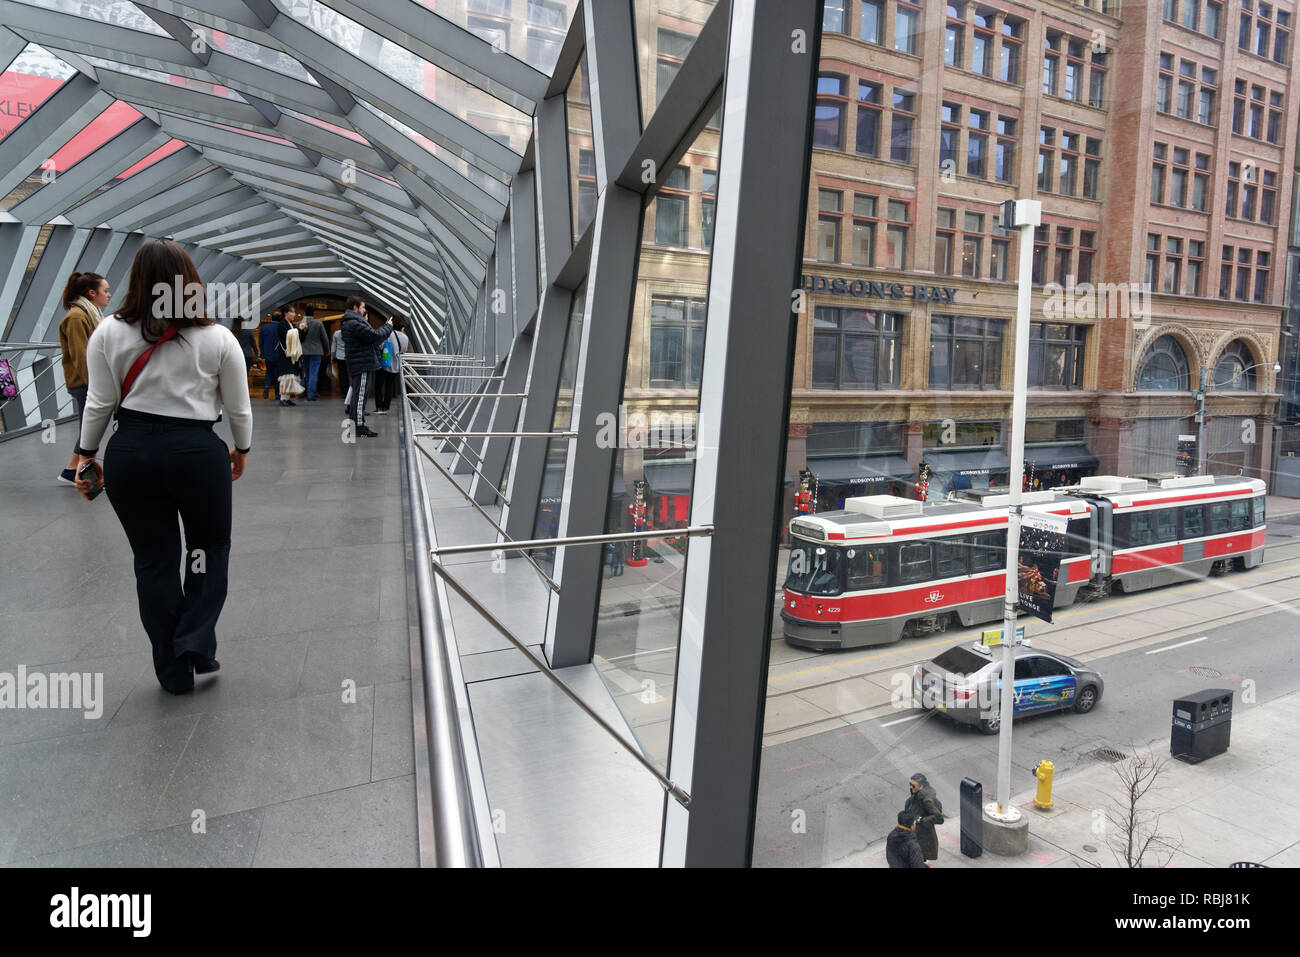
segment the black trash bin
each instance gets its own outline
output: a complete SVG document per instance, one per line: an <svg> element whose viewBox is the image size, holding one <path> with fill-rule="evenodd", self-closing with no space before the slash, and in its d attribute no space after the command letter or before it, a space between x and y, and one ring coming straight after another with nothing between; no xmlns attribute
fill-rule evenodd
<svg viewBox="0 0 1300 957"><path fill-rule="evenodd" d="M1171 736L1171 756L1189 763L1195 763L1225 752L1229 748L1233 692L1229 689L1208 689L1173 701Z"/></svg>
<svg viewBox="0 0 1300 957"><path fill-rule="evenodd" d="M983 793L981 783L965 777L960 784L960 850L963 855L973 858L979 858L982 854Z"/></svg>

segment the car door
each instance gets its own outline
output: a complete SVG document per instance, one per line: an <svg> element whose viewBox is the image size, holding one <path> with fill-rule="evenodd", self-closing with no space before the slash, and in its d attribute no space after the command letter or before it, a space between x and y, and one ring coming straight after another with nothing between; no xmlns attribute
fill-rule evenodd
<svg viewBox="0 0 1300 957"><path fill-rule="evenodd" d="M1033 695L1041 711L1072 706L1076 690L1076 680L1070 668L1061 661L1046 655L1039 655L1033 659L1034 682Z"/></svg>
<svg viewBox="0 0 1300 957"><path fill-rule="evenodd" d="M1023 656L1015 659L1014 705L1013 714L1017 716L1039 710L1040 706L1035 701L1034 693L1037 682L1034 672L1035 656Z"/></svg>

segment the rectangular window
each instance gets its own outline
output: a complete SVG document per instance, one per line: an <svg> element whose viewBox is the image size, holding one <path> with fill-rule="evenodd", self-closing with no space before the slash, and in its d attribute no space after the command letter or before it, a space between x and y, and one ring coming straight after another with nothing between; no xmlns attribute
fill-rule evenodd
<svg viewBox="0 0 1300 957"><path fill-rule="evenodd" d="M908 164L912 163L912 135L914 120L912 116L901 114L896 105L892 116L890 149L890 159L894 162Z"/></svg>
<svg viewBox="0 0 1300 957"><path fill-rule="evenodd" d="M846 0L825 0L823 11L823 32L845 33L845 6Z"/></svg>
<svg viewBox="0 0 1300 957"><path fill-rule="evenodd" d="M881 31L884 20L883 15L883 4L874 0L862 0L860 14L860 38L866 42L879 45L881 41Z"/></svg>
<svg viewBox="0 0 1300 957"><path fill-rule="evenodd" d="M1087 326L1058 323L1032 323L1028 373L1029 388L1040 390L1073 390L1082 388Z"/></svg>
<svg viewBox="0 0 1300 957"><path fill-rule="evenodd" d="M1202 31L1207 35L1216 38L1220 38L1220 24L1222 8L1221 4L1212 0L1207 0L1205 12L1204 30Z"/></svg>
<svg viewBox="0 0 1300 957"><path fill-rule="evenodd" d="M1204 537L1204 521L1203 506L1197 505L1195 506L1187 506L1182 509L1182 537L1187 539Z"/></svg>
<svg viewBox="0 0 1300 957"><path fill-rule="evenodd" d="M706 303L703 298L654 296L651 301L650 327L651 337L649 372L651 388L689 388L698 386L702 369Z"/></svg>
<svg viewBox="0 0 1300 957"><path fill-rule="evenodd" d="M959 316L936 316L931 321L931 344L930 387L958 390L971 389L999 389L1001 385L1001 363L1004 320Z"/></svg>
<svg viewBox="0 0 1300 957"><path fill-rule="evenodd" d="M919 20L919 9L913 9L900 3L895 16L895 49L910 54L916 54L917 25Z"/></svg>
<svg viewBox="0 0 1300 957"><path fill-rule="evenodd" d="M825 389L877 390L898 388L901 374L902 314L865 310L816 307L814 319L814 388Z"/></svg>
<svg viewBox="0 0 1300 957"><path fill-rule="evenodd" d="M1015 84L1019 83L1021 47L1020 43L1011 40L1004 34L1001 43L1001 50L999 78L1004 82Z"/></svg>
<svg viewBox="0 0 1300 957"><path fill-rule="evenodd" d="M847 107L847 99L845 95L846 77L822 74L818 79L812 146L838 150L842 148L843 142L844 119Z"/></svg>

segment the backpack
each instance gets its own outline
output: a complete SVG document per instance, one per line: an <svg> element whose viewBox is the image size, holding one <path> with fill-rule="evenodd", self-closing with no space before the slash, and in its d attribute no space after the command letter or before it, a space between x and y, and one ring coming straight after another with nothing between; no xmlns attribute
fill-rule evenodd
<svg viewBox="0 0 1300 957"><path fill-rule="evenodd" d="M391 372L396 371L396 356L391 337L384 341L381 349L379 362L382 369Z"/></svg>

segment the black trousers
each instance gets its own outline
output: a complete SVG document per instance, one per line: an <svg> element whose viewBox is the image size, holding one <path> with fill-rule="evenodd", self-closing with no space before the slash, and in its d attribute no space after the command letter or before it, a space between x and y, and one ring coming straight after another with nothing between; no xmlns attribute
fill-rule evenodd
<svg viewBox="0 0 1300 957"><path fill-rule="evenodd" d="M352 400L348 407L348 416L359 429L365 426L366 405L370 387L376 373L372 370L356 370L350 369Z"/></svg>
<svg viewBox="0 0 1300 957"><path fill-rule="evenodd" d="M123 409L118 412L119 427L105 450L103 465L106 494L126 533L133 552L140 617L152 645L155 672L161 685L168 691L183 692L194 684L187 651L209 659L216 655L216 624L226 600L232 520L232 485L228 447L212 430L212 423L155 416ZM179 528L184 525L184 555Z"/></svg>
<svg viewBox="0 0 1300 957"><path fill-rule="evenodd" d="M397 390L397 373L378 369L375 373L376 381L376 409L388 410Z"/></svg>

